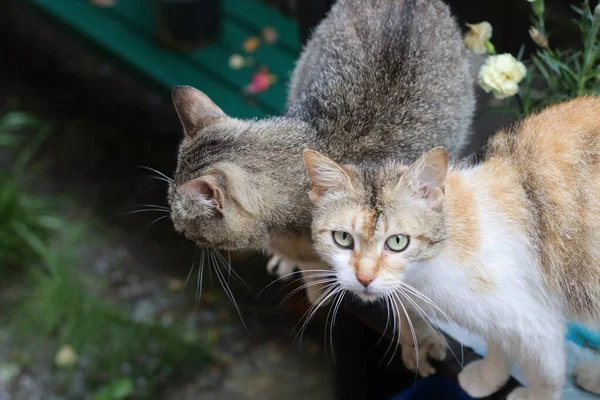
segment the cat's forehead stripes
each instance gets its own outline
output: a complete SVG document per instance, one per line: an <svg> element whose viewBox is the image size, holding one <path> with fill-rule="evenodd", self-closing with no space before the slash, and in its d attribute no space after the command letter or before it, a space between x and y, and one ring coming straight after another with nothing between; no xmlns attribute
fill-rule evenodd
<svg viewBox="0 0 600 400"><path fill-rule="evenodd" d="M370 241L374 234L377 223L378 213L374 210L364 208L353 217L351 222L352 228L354 232L360 232L360 238L366 242Z"/></svg>

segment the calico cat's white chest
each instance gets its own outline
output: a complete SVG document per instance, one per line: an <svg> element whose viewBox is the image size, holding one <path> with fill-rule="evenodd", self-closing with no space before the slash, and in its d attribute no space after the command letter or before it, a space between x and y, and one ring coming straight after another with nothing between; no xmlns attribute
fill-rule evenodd
<svg viewBox="0 0 600 400"><path fill-rule="evenodd" d="M539 271L532 261L527 243L520 237L511 238L506 235L502 237L489 237L482 250L469 259L462 262L451 257L439 257L423 267L421 272L412 284L439 307L438 311L426 301L420 300L424 310L431 310L441 320L451 319L458 324L479 333L491 330L500 331L518 329L532 323L532 316L539 316L548 313L548 301Z"/></svg>

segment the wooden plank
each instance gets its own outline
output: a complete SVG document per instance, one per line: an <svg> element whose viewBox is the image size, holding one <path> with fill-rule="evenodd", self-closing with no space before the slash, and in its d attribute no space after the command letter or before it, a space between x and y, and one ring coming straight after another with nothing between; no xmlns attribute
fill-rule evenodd
<svg viewBox="0 0 600 400"><path fill-rule="evenodd" d="M247 103L238 93L217 83L184 60L172 57L171 52L161 48L152 41L131 32L127 27L105 14L100 12L87 2L79 0L28 0L33 4L52 15L114 55L125 61L151 79L158 82L168 89L181 84L194 86L202 89L230 115L242 118L262 117L266 114L260 109Z"/></svg>
<svg viewBox="0 0 600 400"><path fill-rule="evenodd" d="M263 26L270 26L276 29L279 35L278 46L287 51L291 55L295 57L299 54L302 48L300 40L298 27L295 21L283 15L274 9L262 3L258 0L223 0L224 9L227 14L235 18L243 23L253 27L258 33Z"/></svg>
<svg viewBox="0 0 600 400"><path fill-rule="evenodd" d="M200 49L179 53L173 52L171 56L182 58L215 76L233 86L241 93L244 86L250 82L254 70L249 68L234 70L229 68L228 61L232 53L242 53L242 43L249 37L257 34L257 32L250 32L226 19L223 23L223 33L218 43ZM261 45L257 51L251 55L259 65L266 65L272 73L278 76L279 81L266 92L253 96L266 111L275 114L281 114L285 106L287 91L287 83L295 62L295 58L277 48L267 45ZM150 36L154 35L155 25L155 19L152 8L148 7L144 0L131 0L124 2L118 2L115 7L105 10L109 13L115 13L125 19L124 23L138 28Z"/></svg>

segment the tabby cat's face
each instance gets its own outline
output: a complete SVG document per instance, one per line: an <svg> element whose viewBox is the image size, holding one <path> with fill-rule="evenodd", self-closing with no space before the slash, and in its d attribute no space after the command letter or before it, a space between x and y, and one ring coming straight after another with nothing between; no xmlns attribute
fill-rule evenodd
<svg viewBox="0 0 600 400"><path fill-rule="evenodd" d="M201 139L186 147L185 142L180 150L179 162L173 181L169 188L168 199L171 210L171 218L176 230L201 247L217 248L226 250L257 249L263 248L268 237L267 228L261 219L256 207L261 198L252 198L261 183L259 177L250 173L244 165L225 161L210 163L202 169L202 164L198 162L198 153L206 154L220 145L221 141L208 141Z"/></svg>
<svg viewBox="0 0 600 400"><path fill-rule="evenodd" d="M268 240L268 233L260 211L261 204L266 200L261 197L265 192L263 188L271 183L268 176L269 165L260 151L259 143L251 141L264 131L266 122L243 121L228 117L203 93L190 87L178 87L173 92L173 100L186 134L179 150L177 170L168 191L168 200L175 229L200 246L231 250L264 248Z"/></svg>
<svg viewBox="0 0 600 400"><path fill-rule="evenodd" d="M374 301L407 291L405 284L413 275L422 273L426 262L441 254L446 236L443 208L443 184L447 162L447 153L441 149L434 149L425 155L411 167L390 163L377 168L341 166L315 152L305 152L305 160L312 185L311 198L314 202L312 231L315 249L319 255L335 272L339 284L365 301Z"/></svg>

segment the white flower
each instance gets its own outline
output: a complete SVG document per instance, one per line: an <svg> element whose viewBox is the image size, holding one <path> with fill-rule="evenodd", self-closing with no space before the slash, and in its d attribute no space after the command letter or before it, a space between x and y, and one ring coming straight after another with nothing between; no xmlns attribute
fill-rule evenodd
<svg viewBox="0 0 600 400"><path fill-rule="evenodd" d="M489 40L492 36L492 27L490 23L486 21L484 21L478 24L465 24L470 28L468 32L464 35L464 43L467 48L478 54L486 53L485 42Z"/></svg>
<svg viewBox="0 0 600 400"><path fill-rule="evenodd" d="M492 92L494 96L499 99L503 99L514 95L519 91L518 84L525 76L527 71L525 65L510 54L501 54L488 57L479 72L478 77L480 86L487 92Z"/></svg>
<svg viewBox="0 0 600 400"><path fill-rule="evenodd" d="M71 346L67 345L63 345L55 355L55 363L57 367L62 368L66 368L70 367L74 365L78 362L79 358L78 354L75 351Z"/></svg>

